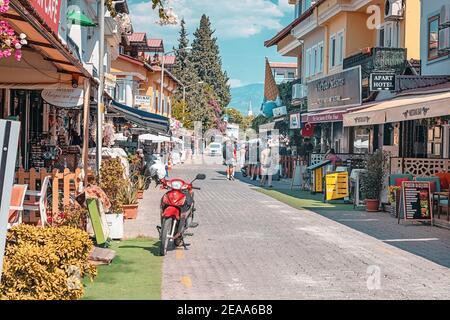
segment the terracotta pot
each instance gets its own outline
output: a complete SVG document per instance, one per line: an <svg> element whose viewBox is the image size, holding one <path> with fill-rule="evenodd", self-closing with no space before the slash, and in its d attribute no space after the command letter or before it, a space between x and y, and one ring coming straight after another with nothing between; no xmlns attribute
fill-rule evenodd
<svg viewBox="0 0 450 320"><path fill-rule="evenodd" d="M144 191L142 190L138 190L137 193L137 198L140 200L144 199L143 198Z"/></svg>
<svg viewBox="0 0 450 320"><path fill-rule="evenodd" d="M123 210L125 219L136 219L138 214L138 205L136 204L132 204L134 205L122 205Z"/></svg>
<svg viewBox="0 0 450 320"><path fill-rule="evenodd" d="M379 212L380 200L378 199L366 199L366 211L371 212Z"/></svg>

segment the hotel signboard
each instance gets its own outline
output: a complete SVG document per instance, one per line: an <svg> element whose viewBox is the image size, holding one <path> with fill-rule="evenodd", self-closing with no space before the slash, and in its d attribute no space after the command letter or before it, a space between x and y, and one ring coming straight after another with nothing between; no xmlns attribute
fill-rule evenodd
<svg viewBox="0 0 450 320"><path fill-rule="evenodd" d="M333 108L357 106L361 105L362 101L361 74L361 67L357 66L343 71L339 73L328 76L312 81L308 83L308 111L312 111Z"/></svg>
<svg viewBox="0 0 450 320"><path fill-rule="evenodd" d="M396 87L396 81L395 74L391 73L374 73L370 74L370 91L395 91Z"/></svg>

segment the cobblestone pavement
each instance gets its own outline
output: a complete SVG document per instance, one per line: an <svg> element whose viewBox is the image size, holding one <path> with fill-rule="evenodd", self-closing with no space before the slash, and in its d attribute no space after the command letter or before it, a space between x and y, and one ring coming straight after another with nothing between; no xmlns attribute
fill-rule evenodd
<svg viewBox="0 0 450 320"><path fill-rule="evenodd" d="M197 220L200 224L192 238L188 238L189 250L178 249L170 252L164 259L162 299L450 299L450 231L426 226L398 226L396 220L382 213L368 216L365 212L326 211L317 213L303 209L295 209L268 196L255 191L245 180L232 182L224 179L223 166L208 167L186 164L174 170L173 175L179 177L192 177L200 171L207 173L207 180L198 183L202 190L196 192ZM140 219L126 223L126 232L130 235L155 235L158 222L157 203L161 191L150 190L146 196L145 209L140 211Z"/></svg>

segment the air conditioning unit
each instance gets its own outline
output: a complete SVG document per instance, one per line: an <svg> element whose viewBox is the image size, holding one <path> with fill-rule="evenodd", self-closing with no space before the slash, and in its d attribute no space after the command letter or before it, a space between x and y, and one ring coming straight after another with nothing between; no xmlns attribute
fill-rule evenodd
<svg viewBox="0 0 450 320"><path fill-rule="evenodd" d="M386 0L385 5L385 20L388 21L394 21L403 19L404 11L404 0Z"/></svg>
<svg viewBox="0 0 450 320"><path fill-rule="evenodd" d="M439 52L446 54L450 53L450 4L447 4L442 6L440 15L439 38Z"/></svg>

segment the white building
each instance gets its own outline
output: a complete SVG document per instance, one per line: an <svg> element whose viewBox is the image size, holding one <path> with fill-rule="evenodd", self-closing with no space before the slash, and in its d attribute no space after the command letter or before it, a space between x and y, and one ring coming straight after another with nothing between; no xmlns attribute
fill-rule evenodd
<svg viewBox="0 0 450 320"><path fill-rule="evenodd" d="M239 139L239 124L229 123L227 125L226 134L228 137L236 139Z"/></svg>

